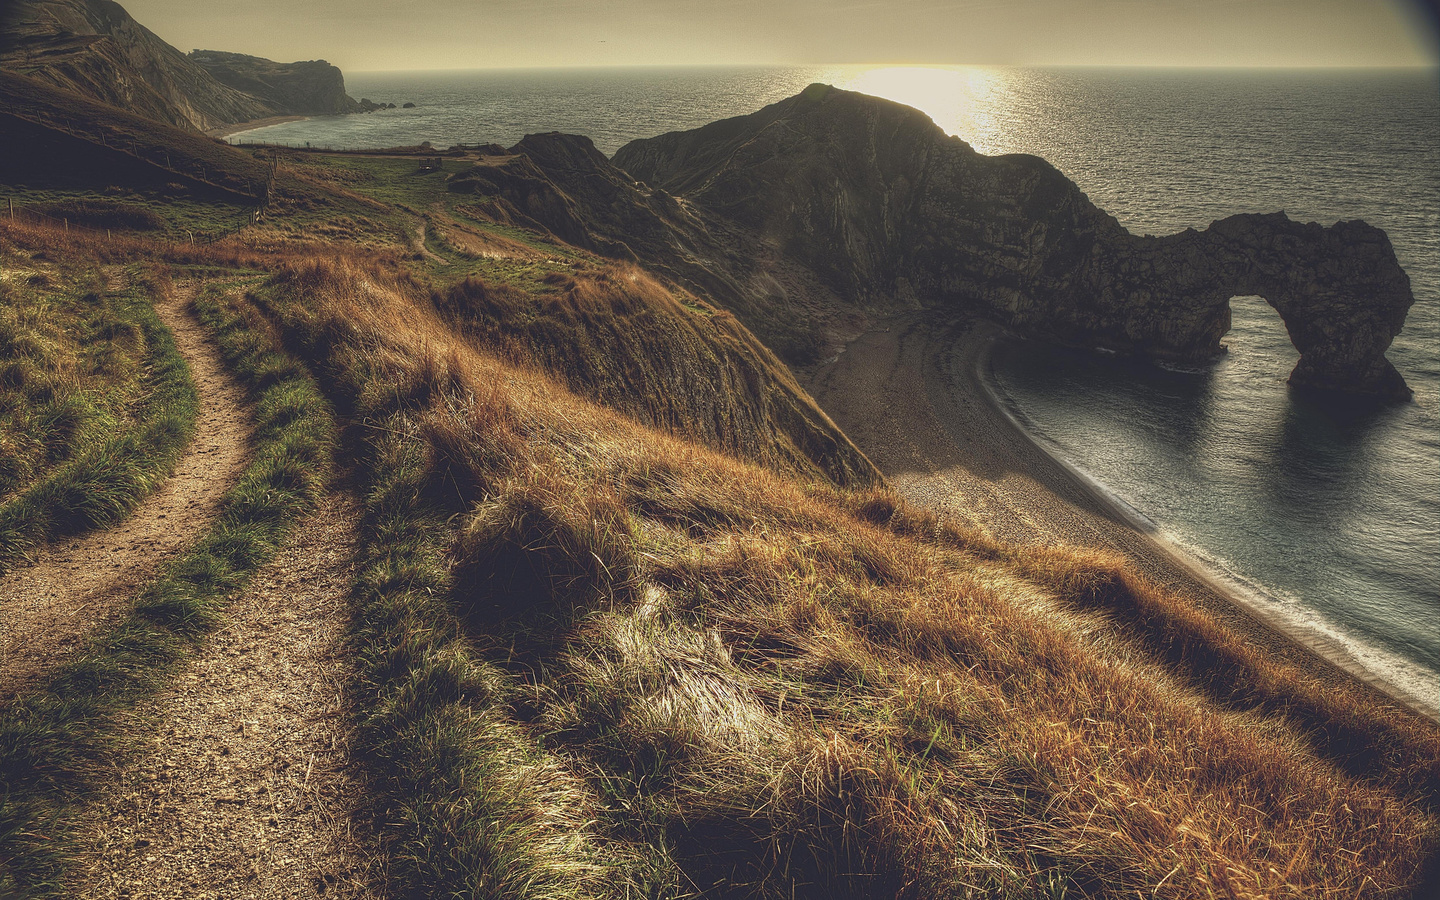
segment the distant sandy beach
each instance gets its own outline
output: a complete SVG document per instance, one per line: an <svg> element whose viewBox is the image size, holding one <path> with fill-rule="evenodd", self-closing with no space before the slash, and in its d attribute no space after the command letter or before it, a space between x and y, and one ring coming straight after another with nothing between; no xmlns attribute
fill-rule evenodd
<svg viewBox="0 0 1440 900"><path fill-rule="evenodd" d="M1313 627L1278 616L1207 570L1205 566L1159 535L1149 521L1047 451L1006 412L989 387L990 351L1005 331L992 323L941 318L932 313L912 313L875 323L805 379L808 391L907 499L949 517L976 525L1002 541L1021 543L1059 543L1119 552L1157 583L1204 610L1254 644L1323 680L1352 677L1375 687L1404 706L1440 721L1436 698L1419 696L1371 672L1344 644Z"/></svg>
<svg viewBox="0 0 1440 900"><path fill-rule="evenodd" d="M238 134L274 125L290 122L306 120L311 117L298 115L290 115L265 118L230 124L205 131L206 135L213 138L228 138Z"/></svg>

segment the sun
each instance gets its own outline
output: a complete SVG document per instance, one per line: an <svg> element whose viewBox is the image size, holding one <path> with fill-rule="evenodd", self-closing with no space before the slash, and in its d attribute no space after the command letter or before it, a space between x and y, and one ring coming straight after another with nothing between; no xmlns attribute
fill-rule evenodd
<svg viewBox="0 0 1440 900"><path fill-rule="evenodd" d="M994 142L994 131L997 126L996 108L1005 102L1007 82L1006 70L992 67L907 65L868 68L850 77L842 86L846 89L881 97L914 107L929 115L945 132L962 137L984 153Z"/></svg>

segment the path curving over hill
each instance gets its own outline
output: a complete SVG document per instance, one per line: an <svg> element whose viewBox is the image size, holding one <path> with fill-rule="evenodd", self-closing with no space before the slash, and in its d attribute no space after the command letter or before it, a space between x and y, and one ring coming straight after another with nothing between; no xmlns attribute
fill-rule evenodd
<svg viewBox="0 0 1440 900"><path fill-rule="evenodd" d="M333 494L295 528L291 538L271 562L258 571L226 614L226 621L169 689L134 710L135 732L146 734L150 751L119 775L86 817L92 828L80 839L91 855L84 896L170 898L210 897L373 898L384 876L372 841L354 817L360 792L348 763L344 642L360 512L354 498Z"/></svg>
<svg viewBox="0 0 1440 900"><path fill-rule="evenodd" d="M197 287L190 283L178 287L155 305L160 318L173 331L178 348L190 367L201 402L194 440L170 477L124 521L105 530L61 541L42 550L35 561L0 578L0 697L13 696L82 645L87 634L127 612L136 590L197 536L217 514L222 496L238 479L247 463L251 425L243 388L228 374L218 352L189 308Z"/></svg>

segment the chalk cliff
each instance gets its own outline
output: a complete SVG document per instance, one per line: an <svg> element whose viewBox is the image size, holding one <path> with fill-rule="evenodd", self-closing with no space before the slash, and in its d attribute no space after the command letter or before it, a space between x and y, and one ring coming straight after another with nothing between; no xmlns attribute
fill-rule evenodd
<svg viewBox="0 0 1440 900"><path fill-rule="evenodd" d="M630 143L614 156L615 165L693 209L728 219L812 270L842 299L868 309L924 305L960 307L989 315L1021 330L1058 340L1169 359L1196 360L1215 355L1229 326L1229 297L1258 294L1277 308L1302 358L1290 376L1293 385L1395 397L1410 393L1384 355L1414 299L1385 233L1358 220L1325 227L1294 222L1282 214L1232 216L1205 229L1157 238L1131 235L1050 164L1030 155L982 156L960 139L946 135L923 113L896 103L814 84L800 94L747 116Z"/></svg>

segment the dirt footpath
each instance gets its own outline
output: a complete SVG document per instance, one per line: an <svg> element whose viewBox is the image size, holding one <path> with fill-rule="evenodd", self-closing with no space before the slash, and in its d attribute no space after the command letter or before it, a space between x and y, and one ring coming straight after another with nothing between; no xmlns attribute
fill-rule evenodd
<svg viewBox="0 0 1440 900"><path fill-rule="evenodd" d="M115 782L87 818L94 830L80 838L93 852L89 882L80 894L87 897L228 898L374 897L383 881L368 828L357 834L353 816L360 791L348 766L346 717L342 697L346 674L344 635L360 512L352 498L334 495L300 524L288 545L256 575L227 613L228 624L212 635L192 666L177 676L175 685L133 711L136 728L152 732L153 747Z"/></svg>
<svg viewBox="0 0 1440 900"><path fill-rule="evenodd" d="M42 550L35 561L0 578L0 699L11 696L31 684L82 645L87 634L128 612L136 589L206 529L216 515L222 496L239 478L249 460L250 417L243 389L226 371L219 353L188 306L195 293L194 284L179 286L155 306L160 318L173 331L178 348L190 367L201 402L195 437L171 476L124 521L102 531L61 541Z"/></svg>

